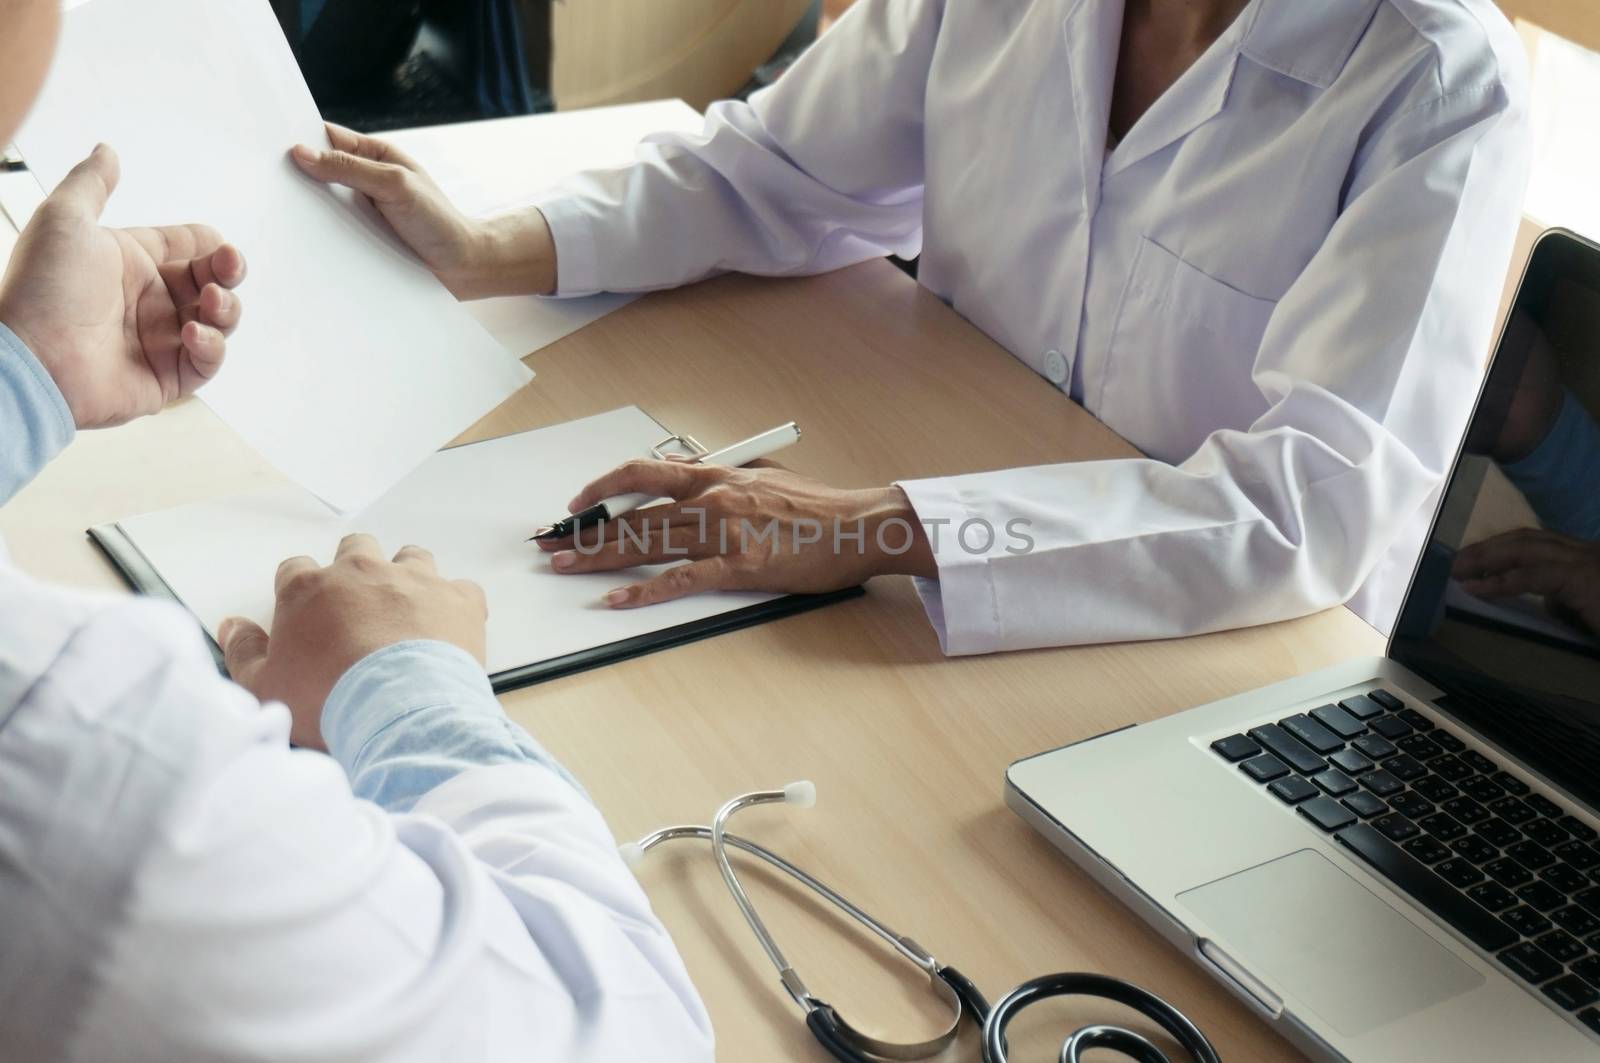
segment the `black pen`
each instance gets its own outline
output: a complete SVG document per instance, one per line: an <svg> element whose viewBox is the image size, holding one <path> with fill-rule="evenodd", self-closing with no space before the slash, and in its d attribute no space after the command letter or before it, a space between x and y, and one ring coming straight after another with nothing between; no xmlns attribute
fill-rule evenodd
<svg viewBox="0 0 1600 1063"><path fill-rule="evenodd" d="M630 493L609 498L542 528L526 541L546 541L566 538L580 530L621 516L653 501L657 496L647 493ZM799 441L802 430L793 422L783 425L717 451L711 452L694 459L696 463L731 466L740 466L767 456Z"/></svg>

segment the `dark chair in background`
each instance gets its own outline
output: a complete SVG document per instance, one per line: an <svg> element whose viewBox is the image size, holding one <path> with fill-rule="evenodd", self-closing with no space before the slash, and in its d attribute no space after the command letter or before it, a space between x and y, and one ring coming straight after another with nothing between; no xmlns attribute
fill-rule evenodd
<svg viewBox="0 0 1600 1063"><path fill-rule="evenodd" d="M552 109L549 87L549 0L273 0L273 5L323 116L364 132L539 112Z"/></svg>

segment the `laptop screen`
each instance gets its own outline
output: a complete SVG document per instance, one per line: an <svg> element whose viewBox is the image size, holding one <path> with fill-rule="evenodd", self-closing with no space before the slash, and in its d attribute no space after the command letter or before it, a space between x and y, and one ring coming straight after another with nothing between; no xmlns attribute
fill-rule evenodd
<svg viewBox="0 0 1600 1063"><path fill-rule="evenodd" d="M1439 706L1600 811L1600 247L1557 230L1536 245L1393 636L1389 654L1446 692Z"/></svg>

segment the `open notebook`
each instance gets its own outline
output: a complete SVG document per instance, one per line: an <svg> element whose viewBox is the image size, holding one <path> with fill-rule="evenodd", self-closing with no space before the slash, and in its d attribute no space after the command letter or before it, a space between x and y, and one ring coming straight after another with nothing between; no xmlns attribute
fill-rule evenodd
<svg viewBox="0 0 1600 1063"><path fill-rule="evenodd" d="M302 488L282 486L169 509L90 529L89 533L138 591L177 600L195 614L213 639L221 619L236 614L270 626L274 570L284 558L304 554L327 564L342 536L355 530L374 534L388 555L409 543L433 550L442 574L482 584L489 602L487 667L497 692L749 625L861 593L859 588L824 596L721 593L692 597L635 610L612 610L599 603L603 591L639 578L650 569L568 576L554 575L544 554L525 540L539 523L564 513L566 503L581 485L626 460L650 455L650 448L672 433L635 406L567 423L438 452L360 516L335 515Z"/></svg>

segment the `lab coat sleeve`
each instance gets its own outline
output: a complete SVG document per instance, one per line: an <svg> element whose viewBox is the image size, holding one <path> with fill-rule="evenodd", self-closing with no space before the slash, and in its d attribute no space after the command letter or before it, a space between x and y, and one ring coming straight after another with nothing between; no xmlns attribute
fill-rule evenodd
<svg viewBox="0 0 1600 1063"><path fill-rule="evenodd" d="M748 102L726 101L711 105L701 135L656 135L645 141L633 166L584 175L535 202L551 227L556 249L559 295L579 295L601 290L625 292L672 287L728 270L775 276L820 273L890 253L913 256L921 246L924 95L944 0L861 0L772 86L757 93Z"/></svg>
<svg viewBox="0 0 1600 1063"><path fill-rule="evenodd" d="M1527 128L1520 86L1496 82L1417 103L1375 129L1353 167L1344 208L1323 244L1273 312L1253 366L1253 381L1271 406L1247 431L1217 431L1180 465L1137 459L1041 467L902 483L921 519L943 523L935 551L938 579L918 583L947 654L1178 636L1297 617L1346 601L1439 485L1460 438L1484 364L1526 180Z"/></svg>
<svg viewBox="0 0 1600 1063"><path fill-rule="evenodd" d="M21 702L0 702L0 771L8 780L0 807L0 914L21 940L23 964L0 962L0 1001L28 1027L49 1015L49 1038L71 1042L60 1058L344 1060L712 1060L710 1025L682 964L596 810L538 747L489 709L486 685L465 681L466 666L432 644L414 644L370 663L347 693L392 699L388 720L360 742L367 766L403 759L389 743L414 724L442 740L442 778L407 814L393 814L355 796L334 758L287 746L288 714L281 705L262 705L218 675L191 619L180 610L144 601L112 600L41 654L37 681L3 682L18 660L0 651L0 696L13 689ZM55 593L0 571L0 590L38 624L53 615ZM361 784L408 804L414 795L381 771ZM449 737L444 711L454 714L466 739Z"/></svg>

